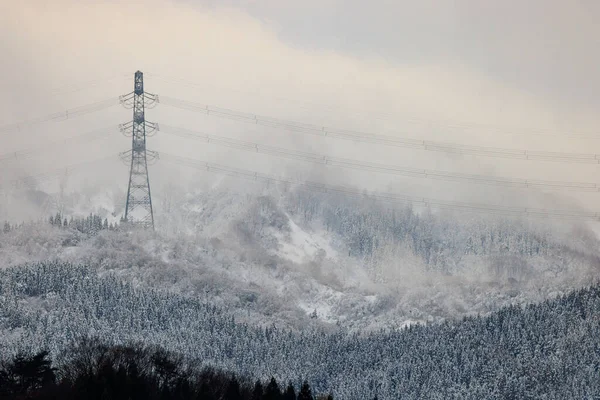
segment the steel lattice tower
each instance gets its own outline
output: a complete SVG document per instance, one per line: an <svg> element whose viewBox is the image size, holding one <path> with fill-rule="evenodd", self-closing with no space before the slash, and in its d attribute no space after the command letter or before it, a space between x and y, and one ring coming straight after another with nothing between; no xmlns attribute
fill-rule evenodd
<svg viewBox="0 0 600 400"><path fill-rule="evenodd" d="M145 110L157 104L158 96L144 92L143 72L137 70L134 77L134 91L119 98L122 104L127 108L133 109L133 120L120 126L121 132L127 136L132 136L132 146L130 150L121 154L122 158L130 165L130 170L126 204L125 213L125 221L135 226L154 229L154 219L148 169L148 164L158 158L158 153L146 149L146 138L158 130L158 125L145 120Z"/></svg>

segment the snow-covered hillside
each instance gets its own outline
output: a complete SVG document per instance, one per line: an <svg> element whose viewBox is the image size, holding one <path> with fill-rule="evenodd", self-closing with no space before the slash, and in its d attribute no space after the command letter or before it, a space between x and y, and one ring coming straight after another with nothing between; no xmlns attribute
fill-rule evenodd
<svg viewBox="0 0 600 400"><path fill-rule="evenodd" d="M507 304L536 302L588 284L598 277L600 265L598 239L583 227L566 222L558 227L538 222L487 218L462 214L441 215L378 203L364 198L356 199L335 195L273 188L244 192L214 190L184 195L157 214L156 233L107 231L91 236L43 223L30 224L0 235L0 263L3 267L50 259L55 259L99 268L100 272L109 271L136 285L181 293L231 310L238 319L257 324L273 323L296 328L318 325L332 328L336 325L357 329L396 328L417 322L434 321L493 311ZM110 204L111 195L90 195L85 197L86 204L97 210L104 210L104 217L118 219L116 206ZM80 197L68 201L72 210L80 209Z"/></svg>
<svg viewBox="0 0 600 400"><path fill-rule="evenodd" d="M598 377L600 338L600 286L585 289L539 304L526 307L507 307L486 317L479 317L428 326L415 326L399 331L380 331L361 335L350 334L343 329L330 333L308 327L300 332L272 327L259 328L241 323L231 316L231 308L221 308L182 295L134 287L113 274L101 277L91 268L48 262L0 271L0 361L14 356L18 352L35 353L44 348L60 363L83 338L97 338L104 344L142 343L175 352L194 365L209 366L237 373L251 379L267 379L274 375L278 381L299 383L306 378L319 393L330 389L336 398L354 400L379 398L383 400L410 399L505 399L510 398L593 399L600 390Z"/></svg>

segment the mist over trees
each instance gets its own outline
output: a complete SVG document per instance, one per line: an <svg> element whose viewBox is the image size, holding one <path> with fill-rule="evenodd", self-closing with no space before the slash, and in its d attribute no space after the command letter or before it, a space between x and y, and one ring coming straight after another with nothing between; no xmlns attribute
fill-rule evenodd
<svg viewBox="0 0 600 400"><path fill-rule="evenodd" d="M300 189L290 194L287 207L308 223L318 221L329 231L339 234L348 245L353 255L364 257L372 256L382 245L405 243L432 268L452 273L451 264L459 262L461 257L472 255L512 254L527 257L548 255L559 246L556 234L538 221L529 221L512 218L492 218L469 214L435 214L428 210L419 212L409 205L388 204L384 202L370 201L368 195L364 199L332 194L322 194ZM592 233L580 230L586 241L597 242ZM581 253L595 254L592 249L578 248Z"/></svg>
<svg viewBox="0 0 600 400"><path fill-rule="evenodd" d="M107 0L0 1L0 400L54 399L141 400L197 399L213 400L600 399L600 149L600 51L600 1L394 1Z"/></svg>
<svg viewBox="0 0 600 400"><path fill-rule="evenodd" d="M6 370L30 361L44 371L57 367L53 387L61 386L63 367L69 364L81 338L100 337L112 360L124 360L121 351L134 355L139 371L146 367L149 353L158 349L176 357L173 362L184 370L212 368L225 374L236 374L242 398L272 398L278 390L284 398L303 398L331 392L335 398L351 399L441 398L587 398L598 392L598 317L600 290L593 282L598 270L597 241L586 229L554 230L549 226L510 219L467 218L375 202L368 198L352 199L294 189L279 196L267 191L259 195L208 193L186 199L172 208L185 224L165 227L164 232L136 232L102 214L74 217L59 214L40 222L6 225L0 236L0 277L0 355ZM135 379L117 364L103 372L102 380ZM153 393L163 393L161 377L150 381ZM202 385L180 387L198 393ZM10 384L17 392L22 385L13 379ZM45 386L45 378L29 384ZM572 288L593 285L573 293Z"/></svg>
<svg viewBox="0 0 600 400"><path fill-rule="evenodd" d="M361 399L377 396L381 399L416 398L506 398L544 397L553 399L588 398L600 391L598 372L600 367L599 338L600 287L596 286L535 305L507 307L486 317L470 317L460 321L364 334L353 334L343 330L331 333L313 329L295 331L268 326L262 328L238 322L231 316L231 311L187 297L154 290L137 288L111 274L101 277L89 268L55 263L42 264L6 269L0 273L1 346L3 359L8 360L20 353L34 354L47 348L59 362L65 358L61 355L82 337L101 336L108 346L138 341L182 355L192 363L233 372L248 379L265 381L273 377L279 382L298 381L303 376L317 394L331 391L336 398Z"/></svg>
<svg viewBox="0 0 600 400"><path fill-rule="evenodd" d="M536 302L594 282L600 270L599 244L593 233L581 226L565 223L558 229L545 222L462 214L445 214L361 198L313 192L298 188L285 192L273 187L256 194L216 191L187 196L174 203L168 219L159 218L160 229L154 233L129 232L118 219L104 213L77 217L54 215L43 222L9 225L0 234L0 263L5 266L18 265L32 261L57 260L107 271L119 271L122 277L148 287L196 296L203 301L235 308L237 318L253 324L274 324L298 328L320 324L374 330L384 327L397 327L416 322L435 321L494 311L505 305Z"/></svg>

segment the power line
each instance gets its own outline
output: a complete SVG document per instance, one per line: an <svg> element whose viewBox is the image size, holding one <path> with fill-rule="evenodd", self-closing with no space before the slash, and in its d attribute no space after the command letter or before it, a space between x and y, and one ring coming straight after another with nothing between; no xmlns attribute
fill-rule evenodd
<svg viewBox="0 0 600 400"><path fill-rule="evenodd" d="M161 103L180 109L203 113L207 115L258 125L277 128L282 128L292 132L304 133L318 136L390 146L423 150L427 151L501 158L569 163L600 164L600 155L593 153L572 153L536 151L477 146L406 138L398 138L390 136L368 133L344 130L269 117L223 108L195 103L170 97L160 96Z"/></svg>
<svg viewBox="0 0 600 400"><path fill-rule="evenodd" d="M503 215L533 217L545 217L600 221L600 213L565 210L557 210L522 207L516 207L447 201L423 197L407 196L389 193L371 192L367 194L359 190L344 186L330 185L312 181L302 181L279 177L245 169L241 169L173 155L166 153L161 153L165 161L178 165L186 166L211 172L246 179L257 181L273 182L303 186L308 189L326 193L333 192L397 203L413 204L435 208L461 211Z"/></svg>
<svg viewBox="0 0 600 400"><path fill-rule="evenodd" d="M105 156L68 165L64 167L58 168L38 174L34 174L23 176L13 179L8 180L6 183L13 186L19 186L19 184L23 184L30 186L35 183L46 182L65 172L76 171L83 167L109 160L116 160L118 155L114 154L113 155ZM0 185L0 192L7 192L3 187L5 185Z"/></svg>
<svg viewBox="0 0 600 400"><path fill-rule="evenodd" d="M111 132L114 132L118 130L118 126L113 126L96 130L79 135L44 143L32 148L20 150L2 154L0 156L0 162L16 160L27 158L33 154L40 151L44 151L48 149L48 147L75 142L80 142L85 143L103 138L109 136Z"/></svg>
<svg viewBox="0 0 600 400"><path fill-rule="evenodd" d="M564 130L557 131L557 130L534 128L510 127L501 127L483 123L470 122L444 121L433 121L413 114L407 118L403 116L402 120L409 123L423 125L430 127L438 127L463 130L470 129L486 130L495 134L518 136L559 137L567 139L585 139L600 140L600 133L580 131L568 133L564 133ZM204 88L208 86L221 90L227 90L237 93L242 93L269 98L279 101L284 101L303 105L303 109L317 109L321 110L326 109L343 111L348 114L357 114L356 110L351 110L338 106L318 104L280 96L265 96L263 92L255 91L247 91L235 89L219 87L213 84L202 84L178 77L170 77L163 74L150 74L155 79L170 84L184 86L187 88L191 87ZM364 114L376 119L391 121L391 117L397 120L398 115L382 112L377 113L369 112Z"/></svg>
<svg viewBox="0 0 600 400"><path fill-rule="evenodd" d="M112 75L102 78L67 84L50 88L43 92L51 95L55 95L78 92L80 91L87 90L91 87L105 84L109 82L114 81L118 79L123 79L130 75L121 73ZM3 88L10 87L18 88L24 90L25 90L29 87L26 85L13 85L7 84L2 86Z"/></svg>
<svg viewBox="0 0 600 400"><path fill-rule="evenodd" d="M16 123L0 126L0 133L6 133L16 131L20 131L23 126L38 124L54 120L65 120L77 117L109 108L120 103L118 98L112 98L108 99L82 106L77 107L54 113L21 121Z"/></svg>
<svg viewBox="0 0 600 400"><path fill-rule="evenodd" d="M119 79L123 80L131 74L116 74L105 78L102 78L91 80L85 82L73 83L50 89L50 93L53 95L77 92L88 89L94 86L103 85L109 82Z"/></svg>
<svg viewBox="0 0 600 400"><path fill-rule="evenodd" d="M564 189L576 191L596 192L600 191L600 187L596 183L574 182L564 182L501 177L495 177L457 173L444 171L431 170L412 168L341 158L301 151L288 149L235 139L221 136L206 134L196 131L174 127L167 125L161 124L161 132L192 139L205 141L209 143L251 152L261 153L289 159L304 161L331 166L392 174L418 178L454 181L464 181L483 184L521 188L529 188Z"/></svg>

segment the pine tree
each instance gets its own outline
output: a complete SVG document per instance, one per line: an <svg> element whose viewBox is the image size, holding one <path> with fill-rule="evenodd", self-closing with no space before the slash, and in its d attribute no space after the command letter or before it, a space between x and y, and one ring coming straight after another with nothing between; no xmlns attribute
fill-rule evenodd
<svg viewBox="0 0 600 400"><path fill-rule="evenodd" d="M254 386L251 399L254 400L262 400L263 396L263 387L261 382L259 381L261 380L257 380Z"/></svg>
<svg viewBox="0 0 600 400"><path fill-rule="evenodd" d="M296 400L296 396L295 389L292 383L290 382L288 385L286 390L282 397L283 399L284 400Z"/></svg>
<svg viewBox="0 0 600 400"><path fill-rule="evenodd" d="M308 382L309 381L304 381L298 394L297 400L314 400L310 386Z"/></svg>
<svg viewBox="0 0 600 400"><path fill-rule="evenodd" d="M282 394L280 389L274 377L272 377L269 383L265 389L264 392L263 399L266 400L278 400L281 398Z"/></svg>
<svg viewBox="0 0 600 400"><path fill-rule="evenodd" d="M229 383L226 390L225 394L224 399L233 400L242 400L242 397L240 391L240 386L238 381L234 378L232 378Z"/></svg>
<svg viewBox="0 0 600 400"><path fill-rule="evenodd" d="M43 351L33 356L17 355L14 359L8 366L7 371L3 375L0 382L16 395L25 395L30 392L41 388L48 385L54 385L56 380L54 368L51 367L51 361L48 357L48 351Z"/></svg>
<svg viewBox="0 0 600 400"><path fill-rule="evenodd" d="M213 390L206 381L205 381L201 383L198 395L198 399L207 400L215 400L217 399L214 393L213 394Z"/></svg>

